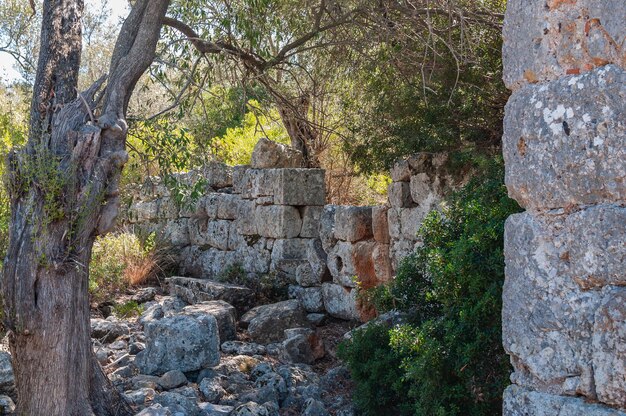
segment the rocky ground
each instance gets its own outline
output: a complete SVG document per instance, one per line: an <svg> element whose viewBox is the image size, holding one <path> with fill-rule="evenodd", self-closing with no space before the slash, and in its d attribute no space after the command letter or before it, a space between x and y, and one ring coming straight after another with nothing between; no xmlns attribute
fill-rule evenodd
<svg viewBox="0 0 626 416"><path fill-rule="evenodd" d="M288 415L353 415L349 374L337 359L335 353L337 345L346 333L356 325L320 314L307 314L297 300L289 300L248 309L237 292L238 288L216 283L220 297L230 299L239 309L220 299L204 301L190 305L178 297L163 295L160 288L145 287L128 297L141 305L142 315L124 319L113 316L106 304L94 309L91 325L95 352L106 373L115 386L123 392L140 416L213 416L222 415L253 416ZM9 354L0 351L0 394L0 407L8 415L14 406L11 397L15 398Z"/></svg>

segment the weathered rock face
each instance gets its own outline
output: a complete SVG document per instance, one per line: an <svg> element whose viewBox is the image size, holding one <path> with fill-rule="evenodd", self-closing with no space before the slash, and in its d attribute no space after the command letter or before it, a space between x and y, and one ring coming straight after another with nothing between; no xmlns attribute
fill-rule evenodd
<svg viewBox="0 0 626 416"><path fill-rule="evenodd" d="M137 355L135 362L142 374L162 374L172 370L179 370L185 372L198 370L219 364L219 333L217 321L212 315L205 314L200 316L178 315L168 317L149 323L145 326L146 348Z"/></svg>
<svg viewBox="0 0 626 416"><path fill-rule="evenodd" d="M281 341L283 337L282 331L286 329L297 327L308 326L305 311L297 300L289 300L273 304L258 306L247 313L241 320L249 322L248 328L248 332L250 336L255 342L266 343Z"/></svg>
<svg viewBox="0 0 626 416"><path fill-rule="evenodd" d="M507 105L503 149L506 165L506 182L510 195L528 210L540 211L578 205L587 205L618 202L626 200L626 188L618 179L626 177L626 146L622 143L626 132L626 72L615 66L610 65L579 76L571 76L545 84L531 85L514 92Z"/></svg>
<svg viewBox="0 0 626 416"><path fill-rule="evenodd" d="M575 75L590 71L599 66L611 63L621 65L623 69L626 65L623 59L623 53L618 46L624 38L624 22L626 18L626 12L622 0L550 0L546 2L538 2L531 0L521 0L508 3L503 30L505 45L503 49L504 81L508 88L515 90L530 82L539 82L552 80L570 75Z"/></svg>
<svg viewBox="0 0 626 416"><path fill-rule="evenodd" d="M508 193L529 211L508 218L505 235L506 278L503 293L503 343L513 365L512 385L504 393L504 415L624 415L626 408L626 255L626 164L626 78L625 65L619 43L626 35L624 2L587 0L535 2L523 0L509 0L504 29L504 78L509 88L515 90L506 108L503 145Z"/></svg>
<svg viewBox="0 0 626 416"><path fill-rule="evenodd" d="M304 160L301 152L279 143L270 140L266 138L261 138L255 146L252 154L251 163L251 168L298 168L304 166Z"/></svg>

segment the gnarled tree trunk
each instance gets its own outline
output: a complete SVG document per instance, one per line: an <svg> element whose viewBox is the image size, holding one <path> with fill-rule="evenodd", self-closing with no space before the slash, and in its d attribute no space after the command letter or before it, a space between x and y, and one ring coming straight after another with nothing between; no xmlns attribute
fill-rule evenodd
<svg viewBox="0 0 626 416"><path fill-rule="evenodd" d="M32 100L28 142L26 147L9 156L9 192L11 200L11 221L8 253L4 264L2 290L5 310L4 321L9 332L18 396L17 411L20 415L43 416L127 415L133 412L110 384L93 357L90 335L88 292L88 266L95 237L108 231L113 224L118 208L118 183L122 167L126 161L125 142L127 130L125 120L128 101L138 79L152 61L162 22L169 0L137 0L123 26L114 51L104 100L100 107L96 96L103 85L103 79L77 97L77 82L80 63L82 0L44 0L40 55Z"/></svg>

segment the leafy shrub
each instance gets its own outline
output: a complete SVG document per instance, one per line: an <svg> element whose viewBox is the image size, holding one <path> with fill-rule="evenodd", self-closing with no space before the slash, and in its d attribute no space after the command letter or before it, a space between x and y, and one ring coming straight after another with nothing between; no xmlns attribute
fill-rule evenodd
<svg viewBox="0 0 626 416"><path fill-rule="evenodd" d="M511 214L519 211L517 204L508 197L504 186L501 163L492 163L479 175L458 192L451 196L441 212L432 211L424 221L420 230L423 246L402 261L395 280L390 286L377 289L370 295L381 310L393 307L410 312L410 324L390 329L388 341L367 333L351 342L344 348L357 351L363 347L358 343L364 343L375 349L388 348L401 358L402 379L409 394L404 400L411 403L414 415L482 415L499 414L501 407L501 393L508 381L509 363L501 345L501 290L504 278L503 236L505 219ZM372 385L385 377L352 370L357 386ZM348 364L352 368L357 365L358 355L347 354ZM365 387L358 387L356 405L363 402L362 391ZM395 377L398 369L388 367L388 371Z"/></svg>
<svg viewBox="0 0 626 416"><path fill-rule="evenodd" d="M403 382L402 355L390 346L389 330L386 326L379 324L372 324L361 330L355 331L351 340L340 344L337 351L339 358L347 362L353 379L357 382L353 395L356 407L365 415L411 415L411 407L407 399L409 386Z"/></svg>
<svg viewBox="0 0 626 416"><path fill-rule="evenodd" d="M142 243L136 235L128 232L114 233L108 234L103 237L98 237L94 243L89 271L90 273L89 290L93 299L98 302L107 299L116 294L126 291L130 286L141 284L151 278L155 277L161 272L167 256L156 248L154 234L150 235L146 241Z"/></svg>
<svg viewBox="0 0 626 416"><path fill-rule="evenodd" d="M139 316L144 310L144 305L139 304L135 301L132 300L121 304L117 304L113 306L112 310L113 314L119 318L123 319L135 316Z"/></svg>

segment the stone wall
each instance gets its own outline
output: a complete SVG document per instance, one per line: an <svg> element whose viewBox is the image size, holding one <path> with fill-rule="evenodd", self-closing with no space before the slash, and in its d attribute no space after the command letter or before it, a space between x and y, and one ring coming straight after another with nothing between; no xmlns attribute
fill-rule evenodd
<svg viewBox="0 0 626 416"><path fill-rule="evenodd" d="M308 312L326 312L338 318L368 320L373 312L357 302L356 285L366 288L378 285L391 279L399 260L414 250L418 241L417 232L425 214L438 206L445 193L460 183L445 171L446 155L420 154L399 162L393 168L388 205L367 207L325 205L325 173L322 169L228 167L216 164L202 172L183 173L179 180L186 182L202 176L207 184L206 192L191 209L179 209L166 188L155 180L149 181L134 192L123 222L144 234L154 232L177 253L181 275L197 278L213 279L232 266L240 265L250 280L269 274L292 283L289 296L298 298Z"/></svg>
<svg viewBox="0 0 626 416"><path fill-rule="evenodd" d="M574 415L626 415L626 183L626 62L623 47L626 34L626 5L623 0L509 0L504 25L504 80L513 93L506 107L503 146L506 168L506 182L509 192L527 211L508 218L505 235L506 278L503 295L503 343L513 365L512 384L504 393L504 414L508 416L561 414Z"/></svg>

